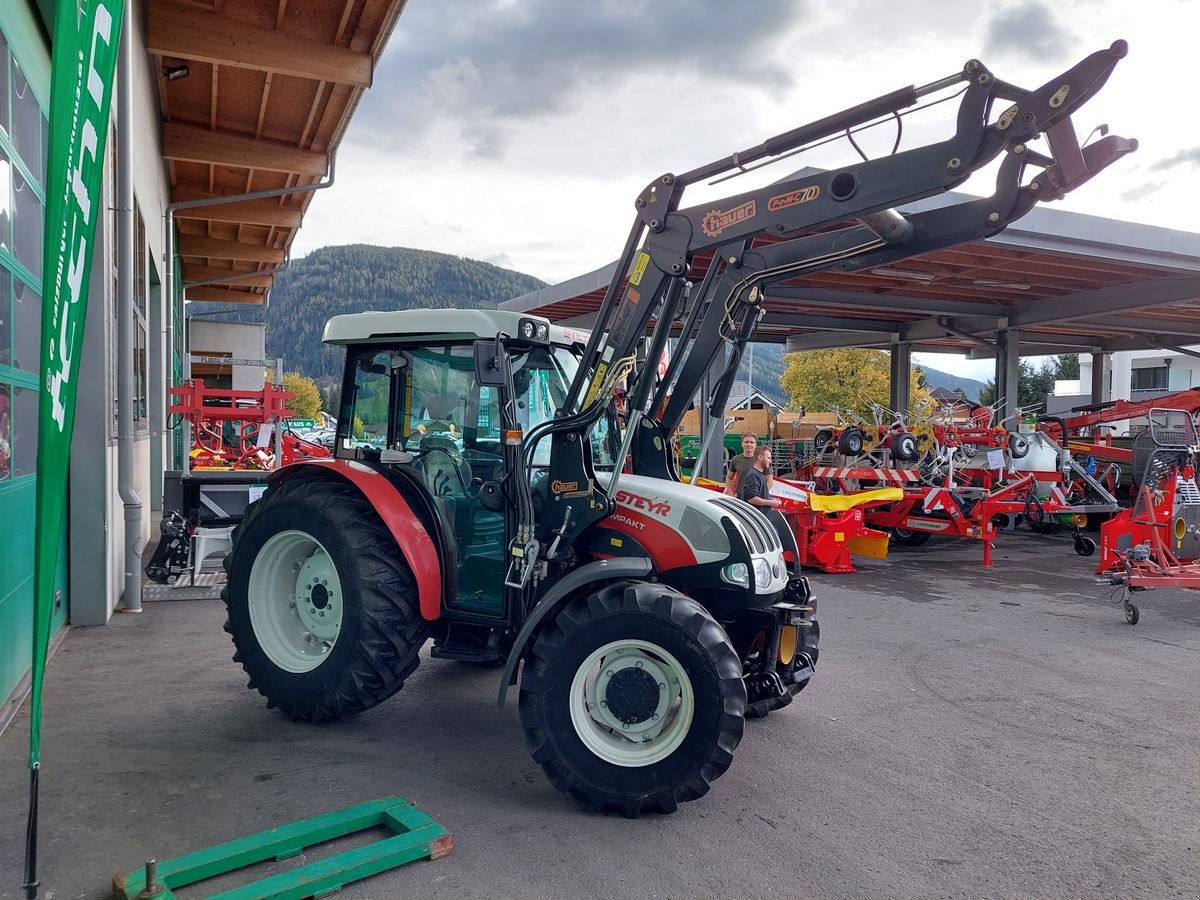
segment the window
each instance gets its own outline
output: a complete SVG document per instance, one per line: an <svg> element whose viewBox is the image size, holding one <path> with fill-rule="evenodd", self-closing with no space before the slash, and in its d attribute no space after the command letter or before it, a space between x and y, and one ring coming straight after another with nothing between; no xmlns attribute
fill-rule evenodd
<svg viewBox="0 0 1200 900"><path fill-rule="evenodd" d="M1138 368L1132 370L1132 390L1166 390L1168 386L1168 378L1169 368L1165 366L1156 367Z"/></svg>
<svg viewBox="0 0 1200 900"><path fill-rule="evenodd" d="M38 391L14 386L11 390L12 398L10 415L12 423L12 446L11 463L12 477L35 474L38 437Z"/></svg>
<svg viewBox="0 0 1200 900"><path fill-rule="evenodd" d="M6 384L0 383L0 482L7 481L11 476L11 412L11 387Z"/></svg>
<svg viewBox="0 0 1200 900"><path fill-rule="evenodd" d="M8 274L0 268L0 366L12 366L12 304L10 280Z"/></svg>
<svg viewBox="0 0 1200 900"><path fill-rule="evenodd" d="M14 324L13 367L35 374L40 366L40 336L42 312L41 298L39 292L25 283L21 278L13 276L12 281L13 314ZM7 273L0 277L7 279Z"/></svg>
<svg viewBox="0 0 1200 900"><path fill-rule="evenodd" d="M12 122L11 136L18 154L25 163L34 179L40 184L44 181L44 174L42 170L41 125L42 117L39 105L25 76L15 58L11 68Z"/></svg>
<svg viewBox="0 0 1200 900"><path fill-rule="evenodd" d="M13 245L17 259L39 280L42 275L43 217L43 208L41 199L36 193L32 183L27 181L19 172L14 172L12 177L13 197L12 213Z"/></svg>
<svg viewBox="0 0 1200 900"><path fill-rule="evenodd" d="M148 427L148 358L146 310L147 306L147 268L146 233L144 221L139 207L136 212L134 273L133 282L133 361L134 421L137 428L144 429Z"/></svg>

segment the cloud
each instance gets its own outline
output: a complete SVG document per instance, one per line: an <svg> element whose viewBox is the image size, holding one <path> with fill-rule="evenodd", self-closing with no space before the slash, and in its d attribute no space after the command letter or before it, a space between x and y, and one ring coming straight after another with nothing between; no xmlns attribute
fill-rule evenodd
<svg viewBox="0 0 1200 900"><path fill-rule="evenodd" d="M1173 156L1160 160L1150 166L1150 171L1165 171L1180 166L1200 166L1200 145L1179 151Z"/></svg>
<svg viewBox="0 0 1200 900"><path fill-rule="evenodd" d="M579 98L594 92L629 91L629 102L652 105L662 101L650 79L633 91L631 81L642 76L695 76L697 80L775 91L791 86L788 71L770 58L788 29L805 13L805 4L790 0L761 0L751 5L683 0L593 0L586 3L563 3L559 0L490 0L442 0L436 3L410 4L401 17L375 75L375 88L364 97L350 140L376 144L410 144L430 135L435 126L449 126L467 147L468 155L490 159L501 158L514 125L569 110Z"/></svg>
<svg viewBox="0 0 1200 900"><path fill-rule="evenodd" d="M1064 49L1071 46L1073 42L1070 34L1056 21L1050 8L1037 0L1030 1L999 12L988 24L984 36L985 53L989 56L1019 56L1034 61L1042 61L1048 57L1054 59L1061 57Z"/></svg>
<svg viewBox="0 0 1200 900"><path fill-rule="evenodd" d="M1140 201L1161 190L1166 185L1166 181L1154 181L1132 187L1124 191L1120 194L1120 198L1123 202L1132 203Z"/></svg>

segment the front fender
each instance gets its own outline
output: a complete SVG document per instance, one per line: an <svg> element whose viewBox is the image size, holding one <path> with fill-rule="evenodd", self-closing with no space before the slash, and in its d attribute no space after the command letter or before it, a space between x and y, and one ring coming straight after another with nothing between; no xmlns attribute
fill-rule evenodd
<svg viewBox="0 0 1200 900"><path fill-rule="evenodd" d="M267 480L271 484L304 477L339 477L352 483L372 505L395 540L417 582L419 605L422 618L432 621L441 616L442 573L437 546L421 524L408 502L392 482L381 473L357 461L334 458L307 460L284 467L270 474Z"/></svg>
<svg viewBox="0 0 1200 900"><path fill-rule="evenodd" d="M542 622L552 613L557 611L568 598L584 587L598 582L632 578L643 578L653 570L653 564L650 559L643 557L605 559L585 564L564 576L548 590L530 613L514 641L508 657L498 695L498 706L503 707L509 686L515 681L516 668L527 644Z"/></svg>

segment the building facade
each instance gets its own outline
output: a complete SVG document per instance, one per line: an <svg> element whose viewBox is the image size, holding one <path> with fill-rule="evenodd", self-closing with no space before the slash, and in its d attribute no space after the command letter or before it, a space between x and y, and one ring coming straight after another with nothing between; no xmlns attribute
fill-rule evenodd
<svg viewBox="0 0 1200 900"><path fill-rule="evenodd" d="M68 478L67 522L60 543L53 626L104 624L125 603L140 608L140 553L157 531L163 507L163 472L181 467L180 431L167 414L169 389L185 377L185 300L263 306L316 189L333 184L333 155L403 8L404 0L256 0L210 4L164 0L127 4L116 97L123 77L130 90L128 104L113 103L104 163L103 218L97 221L69 472L36 472L42 275L54 3L43 0L1 0L0 5L0 522L0 731L24 696L32 650L35 489L38 477ZM262 326L228 326L196 320L197 349L211 356L263 358ZM262 367L219 366L203 375L237 388L261 388ZM117 189L119 150L131 154L132 204L124 204ZM134 235L131 248L118 239L118 207L130 208ZM132 337L123 357L117 352L120 321L132 322ZM118 270L128 264L131 290L119 297Z"/></svg>

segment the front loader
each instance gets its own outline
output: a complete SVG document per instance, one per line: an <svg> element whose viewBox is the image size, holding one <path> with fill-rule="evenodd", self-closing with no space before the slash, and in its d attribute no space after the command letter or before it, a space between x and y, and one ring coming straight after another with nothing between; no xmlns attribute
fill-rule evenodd
<svg viewBox="0 0 1200 900"><path fill-rule="evenodd" d="M400 690L430 637L432 657L504 665L499 698L518 683L520 716L530 750L554 785L589 807L633 816L701 797L731 763L746 719L785 707L810 682L820 654L816 606L806 579L784 562L791 530L746 503L681 482L670 440L706 372L724 367L709 409L720 417L743 346L752 339L771 284L825 268L859 269L995 233L1042 200L1058 198L1136 146L1114 135L1080 149L1069 115L1097 91L1125 51L1120 41L1033 92L997 80L977 61L926 88L906 88L679 176L663 175L637 197L637 220L590 333L560 327L536 316L493 310L428 310L336 316L326 324L325 341L347 347L335 458L300 462L271 475L268 492L248 510L226 562L228 629L252 686L289 717L323 723L366 710ZM957 131L950 140L690 208L680 207L684 188L911 107L920 97L961 86ZM892 207L948 190L1000 157L995 195L905 217ZM654 366L672 333L678 347L663 378ZM699 253L711 258L706 276L694 285L689 278ZM1049 139L1049 156L1027 146L1042 133ZM623 419L613 398L619 387L628 389ZM993 116L996 99L1012 104Z"/></svg>

